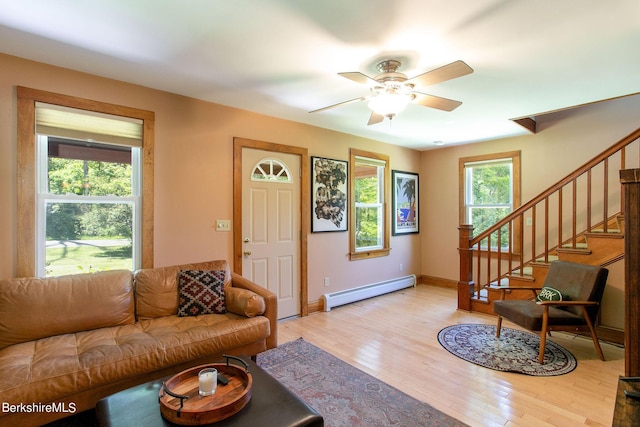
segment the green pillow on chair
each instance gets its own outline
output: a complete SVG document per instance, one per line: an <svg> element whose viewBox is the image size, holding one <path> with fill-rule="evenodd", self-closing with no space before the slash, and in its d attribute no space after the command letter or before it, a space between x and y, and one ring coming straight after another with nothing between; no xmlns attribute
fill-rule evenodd
<svg viewBox="0 0 640 427"><path fill-rule="evenodd" d="M547 301L563 301L563 296L560 291L554 288L550 287L543 287L540 291L536 298L536 302Z"/></svg>

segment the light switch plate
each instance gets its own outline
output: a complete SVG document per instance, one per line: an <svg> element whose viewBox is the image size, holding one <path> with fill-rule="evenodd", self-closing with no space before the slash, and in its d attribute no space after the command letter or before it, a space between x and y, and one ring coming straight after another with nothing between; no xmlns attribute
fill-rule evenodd
<svg viewBox="0 0 640 427"><path fill-rule="evenodd" d="M230 231L231 229L231 221L229 220L217 220L216 223L216 231Z"/></svg>

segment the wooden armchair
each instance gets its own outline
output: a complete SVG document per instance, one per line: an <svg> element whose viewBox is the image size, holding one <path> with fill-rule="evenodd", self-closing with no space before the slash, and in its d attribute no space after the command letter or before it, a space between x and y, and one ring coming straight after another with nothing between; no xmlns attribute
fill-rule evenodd
<svg viewBox="0 0 640 427"><path fill-rule="evenodd" d="M555 299L559 298L558 294L562 296L562 301L552 300L540 301L534 300L505 300L505 292L507 288L502 291L502 300L494 301L494 313L498 315L496 336L500 337L501 325L503 317L524 328L540 333L540 348L538 361L541 365L544 360L544 354L547 334L554 330L573 332L589 332L591 336L600 360L605 360L594 327L595 320L598 314L608 274L608 269L602 267L563 261L555 261L551 263L542 289L551 288L551 292L544 292L544 294L555 294ZM516 289L531 289L539 299L541 288L523 288L519 287Z"/></svg>

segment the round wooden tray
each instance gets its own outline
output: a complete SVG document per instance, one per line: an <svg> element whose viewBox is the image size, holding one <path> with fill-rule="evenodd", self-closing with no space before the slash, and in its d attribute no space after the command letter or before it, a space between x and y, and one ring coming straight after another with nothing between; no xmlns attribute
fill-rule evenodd
<svg viewBox="0 0 640 427"><path fill-rule="evenodd" d="M227 418L239 412L250 401L252 388L252 376L248 371L248 366L242 359L224 355L227 359L225 363L201 365L178 373L165 382L159 392L160 409L163 417L174 423L182 425L199 425L213 423ZM229 379L228 384L224 385L218 383L215 393L209 396L203 396L199 395L198 378L198 373L201 369L212 367ZM229 359L233 359L242 363L244 367L229 364Z"/></svg>

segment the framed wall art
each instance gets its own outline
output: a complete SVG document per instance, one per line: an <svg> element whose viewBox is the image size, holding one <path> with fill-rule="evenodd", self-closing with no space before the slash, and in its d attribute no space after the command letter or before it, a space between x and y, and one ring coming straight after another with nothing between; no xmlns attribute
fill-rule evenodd
<svg viewBox="0 0 640 427"><path fill-rule="evenodd" d="M312 232L346 231L348 220L347 210L348 204L348 162L318 157L311 157L311 227Z"/></svg>
<svg viewBox="0 0 640 427"><path fill-rule="evenodd" d="M392 234L397 235L413 233L419 233L419 175L415 173L392 170L393 202L393 225Z"/></svg>

